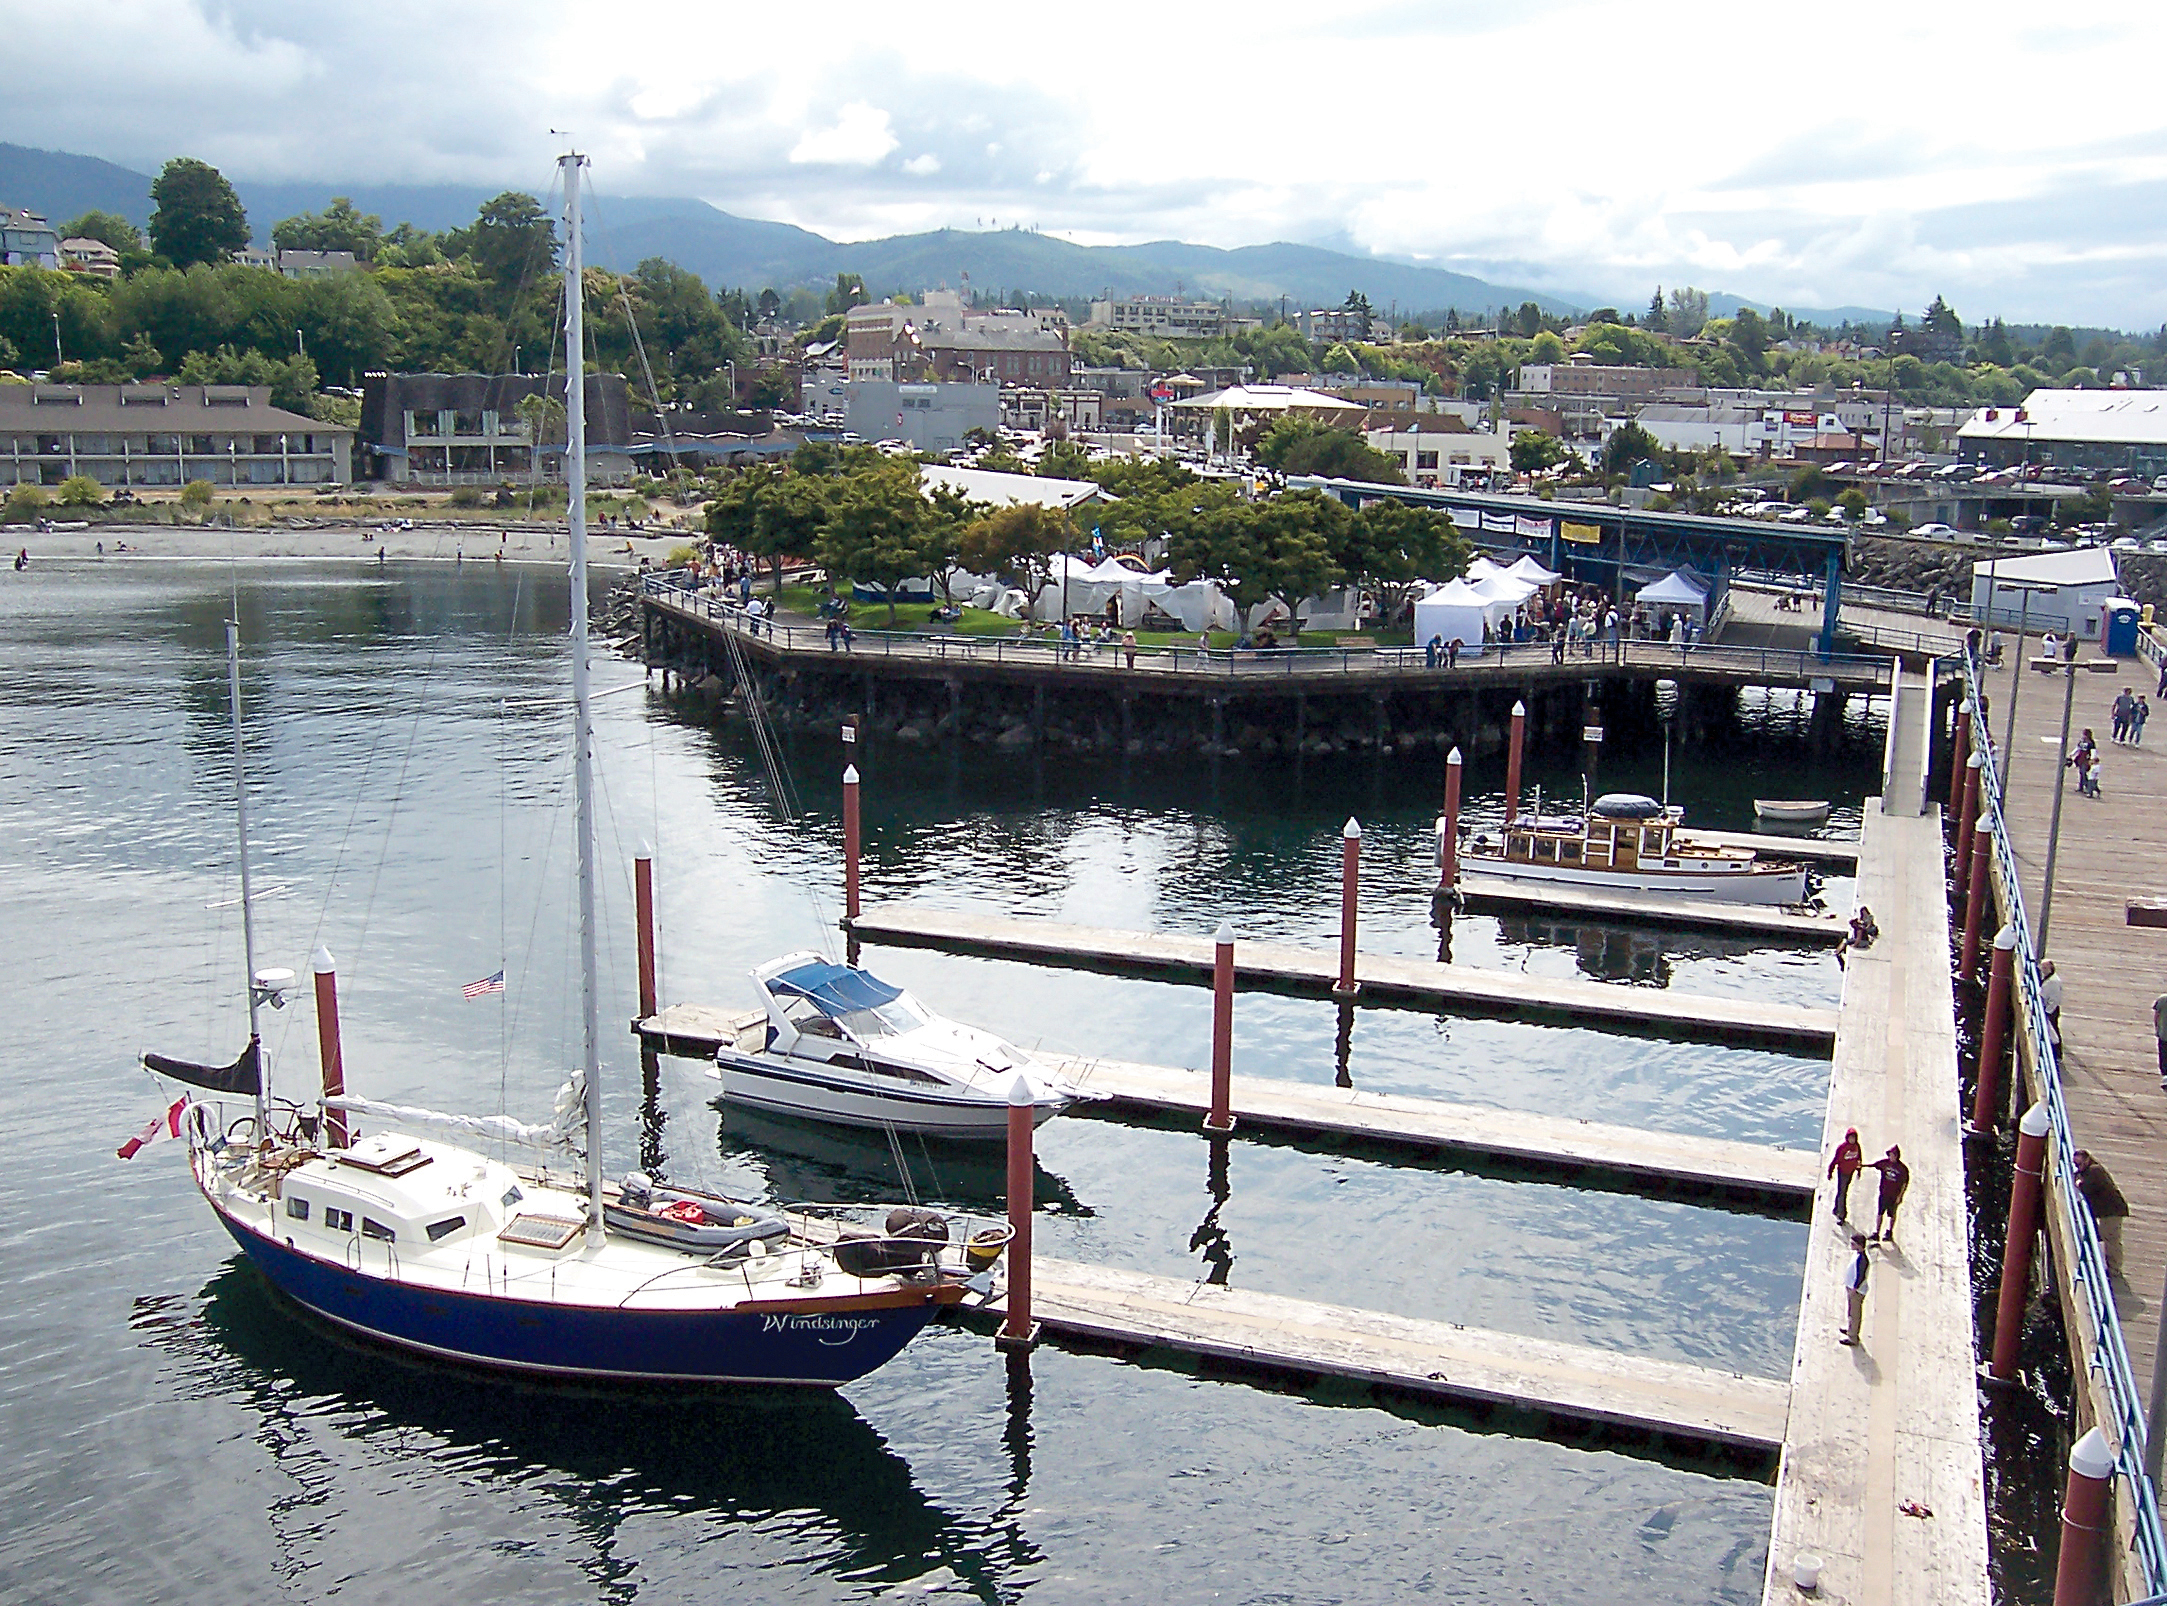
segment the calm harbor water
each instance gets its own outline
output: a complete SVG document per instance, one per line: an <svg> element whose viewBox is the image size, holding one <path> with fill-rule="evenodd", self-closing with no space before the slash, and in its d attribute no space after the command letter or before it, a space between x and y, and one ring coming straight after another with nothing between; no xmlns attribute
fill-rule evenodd
<svg viewBox="0 0 2167 1606"><path fill-rule="evenodd" d="M193 1196L174 1147L118 1163L112 1149L160 1106L138 1050L229 1058L244 1038L221 623L239 593L263 962L301 969L318 941L339 958L350 1083L381 1098L538 1116L577 1053L561 579L534 568L47 564L0 590L0 857L10 944L0 1126L12 1299L0 1317L0 1404L11 1427L0 1599L318 1598L404 1586L459 1600L1005 1599L1735 1601L1758 1596L1769 1502L1765 1486L1708 1468L1512 1435L1450 1411L1380 1410L1353 1393L1282 1394L1166 1366L1041 1351L1022 1385L975 1335L940 1329L839 1398L593 1399L465 1381L350 1348L276 1306ZM1193 1133L1070 1118L1040 1133L1047 1252L1776 1375L1788 1369L1804 1224L1473 1167L1407 1166L1320 1146L1237 1141L1220 1171ZM1110 923L1328 940L1336 928L1338 828L1351 812L1365 825L1365 947L1431 955L1435 760L1284 767L1047 762L874 745L866 769L870 892ZM832 949L839 894L834 741L786 743L802 814L783 824L743 727L649 695L636 665L601 663L604 1021L632 1005L629 858L656 845L668 999L743 1000L749 966L795 947ZM1236 1007L1240 1069L1791 1144L1817 1139L1826 1068L1804 1057L1386 1009L1356 1010L1346 1041L1330 1004L1245 994ZM782 1198L893 1195L903 1187L885 1144L713 1110L695 1066L669 1064L657 1108L642 1110L636 1056L611 1033L610 1145L620 1170L648 1150L671 1176ZM871 952L868 961L949 1012L1045 1047L1199 1065L1209 1038L1204 990L919 952ZM1457 962L1806 1002L1834 1000L1830 958L1686 936L1461 916L1449 937ZM1879 750L1863 715L1838 754L1805 766L1802 712L1782 698L1749 710L1723 753L1675 753L1672 789L1704 824L1748 826L1753 793L1830 795L1851 824ZM905 1146L911 1184L931 1199L993 1204L997 1159ZM314 1083L313 1016L301 1004L269 1019L267 1043L290 1088ZM1602 786L1658 788L1661 755L1608 753ZM1491 808L1502 760L1470 767L1471 806ZM507 994L467 1003L459 985L504 966ZM1565 759L1535 777L1579 794Z"/></svg>

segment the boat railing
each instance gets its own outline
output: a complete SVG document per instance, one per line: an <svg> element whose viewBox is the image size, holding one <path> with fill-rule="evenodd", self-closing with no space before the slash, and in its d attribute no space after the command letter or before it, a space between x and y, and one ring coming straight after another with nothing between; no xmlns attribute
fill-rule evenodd
<svg viewBox="0 0 2167 1606"><path fill-rule="evenodd" d="M2074 1137L2060 1073L2057 1040L2042 999L2039 965L2024 904L2018 858L2007 825L1992 735L1985 721L1973 721L1973 739L1984 759L1980 770L1981 812L1989 823L1995 872L2016 941L2015 968L2019 1024L2050 1123L2049 1143L2056 1186L2046 1190L2045 1205L2065 1241L2074 1246L2070 1285L2089 1375L2095 1375L2104 1394L2099 1425L2115 1446L2115 1475L2125 1483L2132 1506L2134 1541L2150 1592L2167 1594L2167 1533L2163 1531L2157 1491L2145 1471L2146 1403L2123 1337L2103 1246L2090 1210L2077 1205ZM1965 687L1974 707L1982 706L1983 682L1977 658L1967 649L1964 660Z"/></svg>
<svg viewBox="0 0 2167 1606"><path fill-rule="evenodd" d="M1117 639L1079 640L1032 633L983 635L923 630L890 630L793 623L759 615L737 597L704 587L687 573L672 571L641 576L643 594L775 652L979 664L1043 666L1080 674L1153 673L1249 682L1271 677L1313 678L1420 672L1458 678L1511 675L1547 667L1571 672L1592 667L1697 670L1775 680L1840 680L1852 688L1886 686L1890 668L1888 658L1873 653L1826 654L1810 649L1630 638L1565 644L1562 656L1551 642L1533 641L1464 645L1458 664L1441 663L1423 646L1344 642L1331 645L1200 646L1190 642L1143 642L1131 648Z"/></svg>

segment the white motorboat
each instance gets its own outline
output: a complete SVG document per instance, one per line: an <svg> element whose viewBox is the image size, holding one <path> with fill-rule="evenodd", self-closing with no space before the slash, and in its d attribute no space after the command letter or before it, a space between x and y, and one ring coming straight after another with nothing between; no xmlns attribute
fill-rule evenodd
<svg viewBox="0 0 2167 1606"><path fill-rule="evenodd" d="M1638 794L1605 794L1581 816L1526 816L1499 830L1480 833L1457 855L1462 883L1471 891L1508 887L1555 886L1656 901L1693 900L1775 905L1801 904L1807 895L1804 865L1762 859L1750 849L1697 842L1679 831L1683 811Z"/></svg>
<svg viewBox="0 0 2167 1606"><path fill-rule="evenodd" d="M1784 800L1755 798L1754 803L1755 816L1761 821L1787 825L1817 825L1827 822L1831 805L1827 800Z"/></svg>
<svg viewBox="0 0 2167 1606"><path fill-rule="evenodd" d="M997 1139L1005 1134L1010 1090L1020 1074L1033 1092L1034 1123L1042 1123L1088 1094L1031 1056L992 1034L936 1015L905 991L857 967L835 964L808 950L772 960L751 973L763 1008L741 1017L717 1052L714 1070L732 1104L842 1124L961 1138Z"/></svg>

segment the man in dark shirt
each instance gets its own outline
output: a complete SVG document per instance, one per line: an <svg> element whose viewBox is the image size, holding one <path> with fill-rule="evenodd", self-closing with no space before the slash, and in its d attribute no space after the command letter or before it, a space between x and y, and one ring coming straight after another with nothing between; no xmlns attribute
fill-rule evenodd
<svg viewBox="0 0 2167 1606"><path fill-rule="evenodd" d="M2122 1257L2122 1229L2130 1210L2126 1199L2103 1165L2082 1149L2074 1152L2076 1186L2092 1215L2100 1238L2110 1277L2119 1277Z"/></svg>
<svg viewBox="0 0 2167 1606"><path fill-rule="evenodd" d="M1892 1145L1884 1157L1871 1164L1880 1174L1875 1230L1869 1241L1893 1244L1896 1216L1910 1178L1909 1168L1901 1158L1899 1146Z"/></svg>

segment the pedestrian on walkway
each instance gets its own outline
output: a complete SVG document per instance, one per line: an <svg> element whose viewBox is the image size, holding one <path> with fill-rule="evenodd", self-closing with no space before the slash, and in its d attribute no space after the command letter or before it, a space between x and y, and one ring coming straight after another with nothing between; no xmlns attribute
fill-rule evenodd
<svg viewBox="0 0 2167 1606"><path fill-rule="evenodd" d="M2144 694L2139 694L2132 715L2131 725L2128 739L2131 745L2141 745L2143 732L2149 716L2149 702Z"/></svg>
<svg viewBox="0 0 2167 1606"><path fill-rule="evenodd" d="M2129 1212L2127 1200L2102 1164L2081 1149L2074 1152L2076 1186L2092 1215L2099 1235L2110 1278L2119 1276L2122 1260L2122 1229Z"/></svg>
<svg viewBox="0 0 2167 1606"><path fill-rule="evenodd" d="M1910 1169L1902 1159L1899 1146L1892 1145L1883 1158L1871 1164L1880 1173L1875 1230L1869 1237L1869 1242L1885 1242L1893 1247L1896 1216L1910 1179Z"/></svg>
<svg viewBox="0 0 2167 1606"><path fill-rule="evenodd" d="M1126 661L1125 667L1130 670L1134 670L1137 647L1137 639L1133 629L1124 631L1121 639Z"/></svg>
<svg viewBox="0 0 2167 1606"><path fill-rule="evenodd" d="M2114 700L2111 709L2111 739L2118 744L2123 743L2128 737L2135 700L2132 688L2125 686Z"/></svg>
<svg viewBox="0 0 2167 1606"><path fill-rule="evenodd" d="M2056 1047L2060 1042L2059 1019L2062 1005L2063 983L2052 960L2046 960L2040 966L2039 1002L2051 1026Z"/></svg>
<svg viewBox="0 0 2167 1606"><path fill-rule="evenodd" d="M2162 1090L2167 1092L2167 992L2154 1000L2153 1011L2156 1037L2158 1041L2158 1061Z"/></svg>
<svg viewBox="0 0 2167 1606"><path fill-rule="evenodd" d="M1860 1342L1867 1288L1871 1270L1867 1248L1869 1240L1863 1235L1853 1232L1851 1240L1853 1255L1844 1280L1847 1299L1847 1328L1839 1342L1847 1346L1858 1346Z"/></svg>
<svg viewBox="0 0 2167 1606"><path fill-rule="evenodd" d="M1848 1195L1853 1181L1863 1162L1863 1151L1856 1128L1848 1128L1829 1165L1827 1174L1836 1178L1837 1184L1834 1213L1838 1219L1848 1220Z"/></svg>

